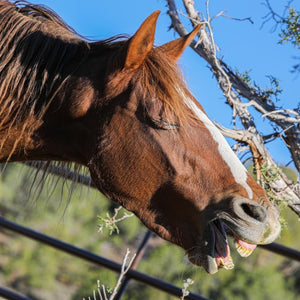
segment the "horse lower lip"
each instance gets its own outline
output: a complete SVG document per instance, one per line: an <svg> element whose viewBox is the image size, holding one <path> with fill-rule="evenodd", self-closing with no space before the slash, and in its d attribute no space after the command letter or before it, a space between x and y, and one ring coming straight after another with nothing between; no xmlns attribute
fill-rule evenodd
<svg viewBox="0 0 300 300"><path fill-rule="evenodd" d="M212 256L207 256L207 267L205 269L209 274L213 274L217 272L218 272L218 266L216 261L217 260L211 257Z"/></svg>
<svg viewBox="0 0 300 300"><path fill-rule="evenodd" d="M215 245L211 248L215 251L212 254L218 268L233 269L234 267L233 261L230 254L230 249L228 243L227 237L221 220L216 220L210 223L210 228L213 233L214 233L215 237Z"/></svg>

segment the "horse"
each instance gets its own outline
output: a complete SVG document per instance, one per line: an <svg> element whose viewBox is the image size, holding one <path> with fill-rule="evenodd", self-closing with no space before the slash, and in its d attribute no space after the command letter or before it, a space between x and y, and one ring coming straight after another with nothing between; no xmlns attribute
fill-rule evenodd
<svg viewBox="0 0 300 300"><path fill-rule="evenodd" d="M184 249L189 260L212 274L221 268L230 269L234 266L228 244L227 232L233 235L237 251L243 256L249 256L257 245L274 242L280 231L279 211L268 199L264 190L249 174L244 166L186 86L177 62L184 50L192 41L199 30L199 24L189 34L159 46L154 46L156 24L160 11L155 11L146 19L132 37L126 38L118 36L99 41L90 41L80 36L54 12L48 8L18 1L13 3L7 0L0 0L0 162L5 163L19 161L57 161L82 165L88 168L93 181L101 193L133 213L152 231L162 238Z"/></svg>

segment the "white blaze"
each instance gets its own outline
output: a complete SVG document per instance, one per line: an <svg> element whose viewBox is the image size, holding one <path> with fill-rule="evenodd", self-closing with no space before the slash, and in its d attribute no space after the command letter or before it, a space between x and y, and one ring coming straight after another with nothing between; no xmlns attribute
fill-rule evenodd
<svg viewBox="0 0 300 300"><path fill-rule="evenodd" d="M227 142L223 136L217 128L201 109L188 97L184 96L184 100L186 105L192 110L205 126L208 130L213 138L218 144L218 150L220 154L225 162L229 167L236 182L244 187L247 192L250 199L252 199L253 195L253 191L247 183L247 170L234 153Z"/></svg>

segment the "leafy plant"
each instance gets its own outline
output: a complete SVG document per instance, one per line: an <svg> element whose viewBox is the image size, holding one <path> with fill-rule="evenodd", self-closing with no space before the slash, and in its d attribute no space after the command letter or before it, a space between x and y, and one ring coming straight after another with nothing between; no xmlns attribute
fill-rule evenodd
<svg viewBox="0 0 300 300"><path fill-rule="evenodd" d="M124 212L123 216L118 218L117 219L120 210L122 209L121 205L120 207L114 209L114 215L112 216L107 212L105 217L98 216L99 223L98 226L98 231L102 233L103 233L104 229L108 229L109 233L109 235L112 235L115 231L118 235L120 231L117 225L117 223L118 223L124 220L133 216L135 214L129 214L126 212Z"/></svg>
<svg viewBox="0 0 300 300"><path fill-rule="evenodd" d="M300 48L300 13L291 7L288 7L288 12L287 17L282 19L282 23L283 27L279 36L280 36L280 43L286 43L290 42L294 47L296 47Z"/></svg>

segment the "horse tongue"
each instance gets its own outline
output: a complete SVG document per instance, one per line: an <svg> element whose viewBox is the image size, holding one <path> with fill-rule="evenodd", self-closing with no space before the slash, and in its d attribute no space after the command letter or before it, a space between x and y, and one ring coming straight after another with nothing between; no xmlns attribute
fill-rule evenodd
<svg viewBox="0 0 300 300"><path fill-rule="evenodd" d="M237 250L238 253L243 257L247 257L252 254L257 245L249 243L240 239L236 236L235 237L235 246Z"/></svg>
<svg viewBox="0 0 300 300"><path fill-rule="evenodd" d="M215 242L215 250L216 258L215 256L216 263L219 268L231 269L235 268L230 254L230 250L227 239L225 231L221 222L220 222L216 224L212 222L216 237Z"/></svg>

